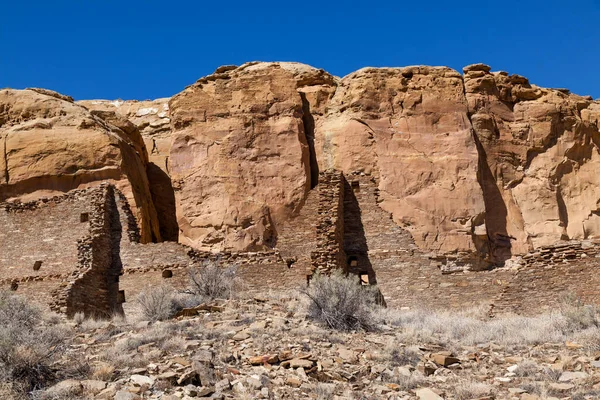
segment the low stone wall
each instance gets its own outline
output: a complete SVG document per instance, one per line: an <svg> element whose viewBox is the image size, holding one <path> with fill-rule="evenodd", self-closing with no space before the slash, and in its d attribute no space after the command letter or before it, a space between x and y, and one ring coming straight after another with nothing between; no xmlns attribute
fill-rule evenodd
<svg viewBox="0 0 600 400"><path fill-rule="evenodd" d="M346 256L344 250L344 186L345 180L343 175L340 171L332 170L320 172L319 177L318 191L319 195L318 213L316 250L311 253L311 275L317 272L324 274L329 274L336 269L340 268L347 271L346 260Z"/></svg>
<svg viewBox="0 0 600 400"><path fill-rule="evenodd" d="M594 258L600 254L600 240L586 240L582 241L571 241L559 243L549 246L542 247L521 257L517 258L517 263L527 267L533 267L552 264L570 262L590 257Z"/></svg>

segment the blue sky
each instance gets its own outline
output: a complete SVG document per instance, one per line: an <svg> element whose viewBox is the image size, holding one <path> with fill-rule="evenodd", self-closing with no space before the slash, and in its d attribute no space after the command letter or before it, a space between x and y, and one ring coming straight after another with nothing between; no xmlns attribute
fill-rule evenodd
<svg viewBox="0 0 600 400"><path fill-rule="evenodd" d="M0 13L0 87L45 87L81 99L103 98L144 99L171 96L221 65L242 63L255 60L303 62L341 76L365 66L446 65L459 70L466 65L480 61L491 65L493 70L503 70L525 76L539 86L568 88L577 93L600 97L600 0L544 1L533 0L507 1L372 1L356 3L349 1L218 1L60 0L3 1Z"/></svg>

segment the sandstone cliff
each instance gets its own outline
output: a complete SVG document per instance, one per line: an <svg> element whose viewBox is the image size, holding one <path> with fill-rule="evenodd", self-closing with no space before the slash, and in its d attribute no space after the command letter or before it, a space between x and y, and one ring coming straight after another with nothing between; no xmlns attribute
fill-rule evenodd
<svg viewBox="0 0 600 400"><path fill-rule="evenodd" d="M106 180L114 182L123 192L134 207L134 212L140 224L143 241L160 240L157 217L151 196L146 171L147 156L144 144L138 130L131 122L113 113L106 114L103 118L90 112L82 106L75 104L71 98L44 89L13 90L0 90L0 141L3 151L0 161L0 201L11 199L28 199L87 186Z"/></svg>
<svg viewBox="0 0 600 400"><path fill-rule="evenodd" d="M103 116L114 114L118 115L129 121L137 128L143 140L144 150L148 155L148 162L146 166L146 171L150 186L151 195L157 212L161 235L164 240L177 241L179 233L175 211L176 207L174 194L169 176L168 162L171 145L171 134L168 98L164 98L151 101L93 100L86 100L77 102L98 115Z"/></svg>
<svg viewBox="0 0 600 400"><path fill-rule="evenodd" d="M277 228L296 211L300 208L311 185L311 156L303 119L303 97L299 92L299 87L311 92L309 96L319 98L321 86L326 93L335 79L323 71L292 63L250 63L237 68L222 68L212 75L202 79L171 99L170 103L173 140L170 156L170 171L175 190L181 242L203 249L220 249L257 250L276 245Z"/></svg>
<svg viewBox="0 0 600 400"><path fill-rule="evenodd" d="M600 103L564 90L539 88L522 76L493 71L481 64L465 67L463 75L447 67L365 68L341 78L299 63L250 63L223 67L171 98L152 101L81 101L90 113L63 96L26 91L30 105L17 107L16 91L0 91L0 132L6 151L1 163L2 199L44 189L66 189L107 177L131 184L140 217L150 233L159 224L162 237L207 250L259 250L275 247L283 225L303 207L309 191L317 184L319 170L335 168L349 175L368 176L378 187L378 202L395 223L411 233L416 243L426 251L476 256L480 265L501 264L512 256L563 240L600 237L600 132ZM31 168L45 159L42 169ZM159 218L152 216L155 205ZM69 134L74 130L87 136Z"/></svg>

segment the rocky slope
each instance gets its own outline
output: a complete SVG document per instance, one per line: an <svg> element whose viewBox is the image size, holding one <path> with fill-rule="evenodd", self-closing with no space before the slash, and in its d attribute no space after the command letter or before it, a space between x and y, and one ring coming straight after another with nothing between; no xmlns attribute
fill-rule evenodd
<svg viewBox="0 0 600 400"><path fill-rule="evenodd" d="M149 159L139 185L148 185L151 195L138 195L135 203L157 208L161 236L203 249L259 250L274 247L284 223L299 212L321 169L336 168L347 174L369 174L378 185L380 206L402 227L410 232L421 249L438 253L475 253L482 262L501 264L511 257L561 240L597 238L600 234L600 177L598 173L600 135L599 130L600 102L559 89L544 89L531 84L524 77L494 71L482 64L465 67L464 75L445 67L365 68L340 79L318 69L298 63L250 63L223 67L171 98L152 101L81 101L94 115L115 126L120 121L142 135L132 138L143 164L147 152ZM85 155L71 168L80 178L66 186L74 187L91 178ZM10 179L25 180L33 189L38 184L18 172L16 150L6 149L11 156ZM100 157L102 174L112 171L112 157ZM54 101L72 105L63 118L78 115L74 104L53 97ZM84 154L104 145L85 140L88 148L77 150ZM39 142L37 135L17 136L23 140ZM64 164L59 155L53 162L61 172ZM7 197L21 193L12 182L13 192L3 191ZM4 122L3 141L9 143ZM46 131L55 135L59 124ZM145 220L154 221L149 210ZM0 104L10 104L5 95ZM49 135L40 140L51 142Z"/></svg>
<svg viewBox="0 0 600 400"><path fill-rule="evenodd" d="M504 399L519 400L597 399L600 394L600 355L597 351L597 327L586 328L562 315L540 315L530 318L511 317L503 319L487 320L461 314L436 314L429 311L395 311L388 313L380 330L373 332L340 332L328 330L306 318L303 300L288 292L289 297L267 296L225 301L207 307L197 315L164 322L132 321L84 321L79 325L71 324L69 350L54 366L61 371L72 369L78 357L90 367L87 376L76 376L56 384L45 392L46 398L117 399L184 399L201 398L234 399L301 399L480 400ZM570 323L577 328L565 335L560 329L567 331Z"/></svg>

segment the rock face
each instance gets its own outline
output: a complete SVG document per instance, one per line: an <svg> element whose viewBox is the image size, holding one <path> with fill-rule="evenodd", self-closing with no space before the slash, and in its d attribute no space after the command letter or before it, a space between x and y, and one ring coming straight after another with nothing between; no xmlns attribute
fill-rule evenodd
<svg viewBox="0 0 600 400"><path fill-rule="evenodd" d="M164 98L151 101L93 100L86 100L77 102L99 116L118 115L129 121L139 130L149 161L146 166L146 170L152 197L157 213L160 226L160 234L164 240L177 241L179 232L175 212L176 207L174 194L169 175L168 162L171 145L171 134L169 108L168 104L169 98Z"/></svg>
<svg viewBox="0 0 600 400"><path fill-rule="evenodd" d="M545 89L530 84L526 78L501 72L491 73L489 67L481 64L465 67L465 87L472 123L480 153L478 178L483 189L486 208L486 224L490 245L489 251L492 261L501 262L514 255L562 240L578 240L597 237L600 233L600 175L597 171L600 167L600 134L598 130L599 104L590 98L574 95L565 90Z"/></svg>
<svg viewBox="0 0 600 400"><path fill-rule="evenodd" d="M394 221L411 232L417 244L426 249L444 252L475 250L485 242L484 217L484 201L482 191L476 179L477 174L478 154L468 117L461 75L452 69L441 67L408 67L402 68L362 69L343 78L328 108L327 114L318 121L315 135L318 163L328 168L336 168L347 174L358 172L371 175L379 181L381 207L392 214Z"/></svg>
<svg viewBox="0 0 600 400"><path fill-rule="evenodd" d="M311 186L311 164L310 135L305 128L305 112L303 98L326 98L335 79L324 71L293 63L250 63L239 67L221 68L214 74L202 79L171 99L170 103L173 138L170 160L170 172L174 185L181 242L202 249L260 250L275 245L277 237L277 228L302 206L306 195ZM309 94L300 94L299 89L303 89Z"/></svg>
<svg viewBox="0 0 600 400"><path fill-rule="evenodd" d="M11 199L29 199L92 185L97 182L107 180L115 183L134 207L134 213L140 225L142 241L160 240L157 217L150 193L146 170L147 157L144 144L138 130L131 122L115 114L106 114L104 119L73 102L71 98L44 89L14 90L0 90L0 141L3 151L0 161L0 201Z"/></svg>
<svg viewBox="0 0 600 400"><path fill-rule="evenodd" d="M298 63L249 63L238 67L225 65L172 98L149 101L84 101L74 104L70 98L48 91L0 91L0 133L5 155L0 160L0 200L48 190L67 190L107 178L116 181L134 202L146 240L162 237L205 250L265 250L276 246L281 227L304 206L309 190L318 183L319 170L338 169L348 176L366 176L378 187L377 200L397 225L409 231L420 248L437 253L471 255L483 265L502 264L511 257L564 240L600 238L600 131L600 103L561 89L546 89L531 85L525 77L492 71L483 63L464 67L464 75L445 67L363 68L341 79L320 70Z"/></svg>

